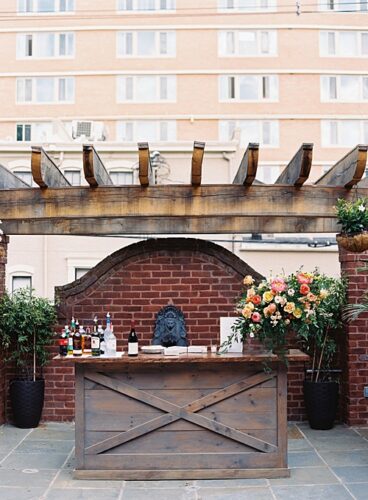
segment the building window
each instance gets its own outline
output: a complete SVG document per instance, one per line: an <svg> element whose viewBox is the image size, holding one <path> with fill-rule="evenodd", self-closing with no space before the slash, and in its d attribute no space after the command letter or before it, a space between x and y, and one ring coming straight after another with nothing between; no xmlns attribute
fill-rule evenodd
<svg viewBox="0 0 368 500"><path fill-rule="evenodd" d="M64 176L72 186L80 186L81 184L81 171L78 169L65 169L63 173Z"/></svg>
<svg viewBox="0 0 368 500"><path fill-rule="evenodd" d="M74 33L70 32L58 33L47 32L43 33L17 34L17 58L69 58L74 56Z"/></svg>
<svg viewBox="0 0 368 500"><path fill-rule="evenodd" d="M117 51L118 57L141 57L174 57L176 53L176 35L175 31L145 31L123 31L117 33Z"/></svg>
<svg viewBox="0 0 368 500"><path fill-rule="evenodd" d="M18 0L17 5L17 13L41 13L45 14L50 13L65 13L74 11L74 0Z"/></svg>
<svg viewBox="0 0 368 500"><path fill-rule="evenodd" d="M21 77L16 79L17 93L17 103L38 103L43 104L66 103L72 103L74 100L74 77L41 77L25 78Z"/></svg>
<svg viewBox="0 0 368 500"><path fill-rule="evenodd" d="M345 12L368 11L368 4L367 0L355 1L351 1L347 2L346 0L320 0L320 10L325 11L338 11Z"/></svg>
<svg viewBox="0 0 368 500"><path fill-rule="evenodd" d="M277 54L277 31L262 31L258 30L254 31L248 30L235 30L233 31L219 31L218 37L219 45L219 57L243 57L266 56L272 56Z"/></svg>
<svg viewBox="0 0 368 500"><path fill-rule="evenodd" d="M12 276L12 292L14 292L17 290L27 288L32 289L32 278L33 277L24 275L25 276L19 275L17 276Z"/></svg>
<svg viewBox="0 0 368 500"><path fill-rule="evenodd" d="M176 141L176 120L142 120L140 121L121 121L117 123L117 140L125 142L140 141L154 142L161 141Z"/></svg>
<svg viewBox="0 0 368 500"><path fill-rule="evenodd" d="M167 11L174 11L176 7L176 0L118 0L118 11L126 13L134 11L137 12L144 12Z"/></svg>
<svg viewBox="0 0 368 500"><path fill-rule="evenodd" d="M24 182L30 186L34 186L32 174L30 170L28 169L20 168L12 171L13 175L14 174Z"/></svg>
<svg viewBox="0 0 368 500"><path fill-rule="evenodd" d="M232 140L235 129L240 129L240 143L242 147L246 147L251 142L259 143L263 146L267 147L277 147L279 144L279 125L277 120L219 120L219 141L227 141Z"/></svg>
<svg viewBox="0 0 368 500"><path fill-rule="evenodd" d="M129 101L134 102L150 102L169 101L174 102L176 99L176 76L141 75L143 76L117 76L118 96L118 102L125 102Z"/></svg>
<svg viewBox="0 0 368 500"><path fill-rule="evenodd" d="M133 183L133 171L123 170L115 170L109 172L110 177L114 185L132 185Z"/></svg>
<svg viewBox="0 0 368 500"><path fill-rule="evenodd" d="M257 171L256 179L266 184L272 184L276 181L280 174L280 166L260 165L259 164Z"/></svg>
<svg viewBox="0 0 368 500"><path fill-rule="evenodd" d="M31 124L17 124L16 127L16 137L18 142L29 141L31 141Z"/></svg>
<svg viewBox="0 0 368 500"><path fill-rule="evenodd" d="M278 77L275 75L259 76L261 75L244 75L226 76L224 75L219 77L220 91L220 101L250 101L273 100L277 100L278 96Z"/></svg>
<svg viewBox="0 0 368 500"><path fill-rule="evenodd" d="M39 123L20 123L16 124L16 139L18 142L33 141L41 142L45 142L49 141L53 139L53 130L52 123L48 122L41 122Z"/></svg>
<svg viewBox="0 0 368 500"><path fill-rule="evenodd" d="M320 55L323 57L368 57L368 31L320 31Z"/></svg>
<svg viewBox="0 0 368 500"><path fill-rule="evenodd" d="M91 268L89 267L76 267L75 270L75 280L79 279L87 273Z"/></svg>
<svg viewBox="0 0 368 500"><path fill-rule="evenodd" d="M218 7L219 11L224 12L235 12L264 11L276 10L276 0L218 0Z"/></svg>
<svg viewBox="0 0 368 500"><path fill-rule="evenodd" d="M362 120L321 120L321 136L322 146L327 147L354 147L358 144L363 143L368 143L368 121Z"/></svg>
<svg viewBox="0 0 368 500"><path fill-rule="evenodd" d="M321 76L321 101L356 102L364 101L368 100L368 76L356 75L340 75L336 76Z"/></svg>

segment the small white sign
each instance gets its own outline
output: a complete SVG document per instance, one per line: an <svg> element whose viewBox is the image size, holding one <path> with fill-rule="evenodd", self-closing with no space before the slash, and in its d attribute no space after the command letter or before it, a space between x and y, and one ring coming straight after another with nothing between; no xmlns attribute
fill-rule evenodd
<svg viewBox="0 0 368 500"><path fill-rule="evenodd" d="M220 340L221 346L233 333L232 327L238 317L220 317ZM232 343L227 350L229 352L243 352L243 342L238 340L234 339Z"/></svg>

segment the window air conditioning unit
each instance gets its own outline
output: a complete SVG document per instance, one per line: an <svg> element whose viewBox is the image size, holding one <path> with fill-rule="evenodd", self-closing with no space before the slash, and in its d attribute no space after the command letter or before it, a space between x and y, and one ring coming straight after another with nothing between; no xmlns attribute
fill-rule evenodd
<svg viewBox="0 0 368 500"><path fill-rule="evenodd" d="M72 121L72 135L73 139L77 140L102 141L106 140L105 128L103 122L89 121Z"/></svg>

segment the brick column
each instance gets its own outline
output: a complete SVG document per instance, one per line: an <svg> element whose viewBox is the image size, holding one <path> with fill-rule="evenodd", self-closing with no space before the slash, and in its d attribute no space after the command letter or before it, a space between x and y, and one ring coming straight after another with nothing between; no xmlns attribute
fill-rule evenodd
<svg viewBox="0 0 368 500"><path fill-rule="evenodd" d="M341 355L343 373L342 377L341 398L342 415L345 422L350 425L368 425L368 399L364 398L363 393L364 386L368 385L368 312L360 316L357 320L345 326L344 336L341 345L342 351ZM359 271L359 268L368 264L368 252L360 253L351 253L339 247L339 258L341 265L342 276L348 278L348 303L355 303L359 302L364 294L368 289L368 272Z"/></svg>
<svg viewBox="0 0 368 500"><path fill-rule="evenodd" d="M0 244L0 297L2 296L5 290L5 274L7 258L7 250L9 239L8 237L3 235ZM5 367L3 362L1 358L1 351L0 354L0 424L4 423L5 419L5 405L6 399L5 376Z"/></svg>

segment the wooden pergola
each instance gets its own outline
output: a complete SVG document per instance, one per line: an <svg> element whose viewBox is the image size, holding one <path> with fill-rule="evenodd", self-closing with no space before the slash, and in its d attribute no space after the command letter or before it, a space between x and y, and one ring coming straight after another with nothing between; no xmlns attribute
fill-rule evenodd
<svg viewBox="0 0 368 500"><path fill-rule="evenodd" d="M303 143L273 185L262 184L255 179L258 165L259 145L254 143L248 145L232 184L203 185L201 181L205 143L194 142L191 166L191 176L186 185L153 185L153 174L148 143L138 143L140 185L114 186L98 153L93 145L83 145L83 168L85 178L89 185L81 187L71 186L52 159L42 147L32 147L31 160L32 176L38 187L30 187L0 164L0 215L5 235L34 234L73 235L159 234L264 233L334 232L338 231L334 209L337 198L353 199L357 196L368 196L368 178L363 178L367 160L367 145L359 145L349 152L313 184L305 185L312 167L313 144Z"/></svg>

